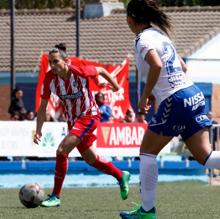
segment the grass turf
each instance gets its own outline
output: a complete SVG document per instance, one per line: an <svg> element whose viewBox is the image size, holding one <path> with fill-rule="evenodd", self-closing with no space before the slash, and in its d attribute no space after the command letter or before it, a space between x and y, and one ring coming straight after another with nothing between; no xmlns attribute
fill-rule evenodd
<svg viewBox="0 0 220 219"><path fill-rule="evenodd" d="M50 208L43 208L39 207L34 209L27 209L23 207L18 198L18 189L0 189L0 219L50 219L119 219L119 212L123 210L129 210L133 208L131 202L139 202L139 185L130 187L130 194L128 199L123 202L120 198L118 188L99 188L77 189L64 189L62 195L62 202L60 207ZM209 186L200 182L192 182L164 183L160 183L158 187L157 206L158 219L206 219L210 218L215 219L220 219L220 207L219 209L220 202L220 187L216 186ZM49 193L49 189L44 192Z"/></svg>

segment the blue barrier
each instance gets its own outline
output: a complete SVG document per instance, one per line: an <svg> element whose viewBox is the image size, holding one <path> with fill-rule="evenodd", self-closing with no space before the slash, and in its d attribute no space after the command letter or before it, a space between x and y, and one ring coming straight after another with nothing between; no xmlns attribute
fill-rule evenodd
<svg viewBox="0 0 220 219"><path fill-rule="evenodd" d="M37 174L53 173L55 166L55 161L0 161L0 174L18 173ZM172 174L193 175L205 175L205 167L201 165L195 161L186 161L158 161L158 165L159 173L164 174ZM75 161L69 161L68 173L76 173L93 174L99 172L95 168L89 165L86 162L79 160ZM112 163L121 169L131 171L129 172L134 172L139 173L139 160L124 160L122 161L112 161Z"/></svg>

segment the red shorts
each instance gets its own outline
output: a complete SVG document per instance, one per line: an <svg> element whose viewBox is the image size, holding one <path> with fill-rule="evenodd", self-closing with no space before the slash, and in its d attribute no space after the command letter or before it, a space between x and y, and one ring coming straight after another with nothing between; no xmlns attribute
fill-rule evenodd
<svg viewBox="0 0 220 219"><path fill-rule="evenodd" d="M80 138L81 142L77 147L77 148L81 154L82 153L89 148L96 139L96 135L93 134L94 130L96 129L98 124L100 120L100 117L97 115L87 115L80 117L76 120L74 124L69 131L71 133L75 135Z"/></svg>

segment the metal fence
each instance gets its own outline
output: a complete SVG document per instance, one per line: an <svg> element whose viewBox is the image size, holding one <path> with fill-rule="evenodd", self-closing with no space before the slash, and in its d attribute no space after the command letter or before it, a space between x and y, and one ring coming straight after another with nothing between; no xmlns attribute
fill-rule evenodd
<svg viewBox="0 0 220 219"><path fill-rule="evenodd" d="M220 151L220 124L213 124L213 125L210 129L210 140L212 147L213 150ZM208 169L209 180L209 184L211 185L215 185L219 184L220 186L220 170L216 169Z"/></svg>

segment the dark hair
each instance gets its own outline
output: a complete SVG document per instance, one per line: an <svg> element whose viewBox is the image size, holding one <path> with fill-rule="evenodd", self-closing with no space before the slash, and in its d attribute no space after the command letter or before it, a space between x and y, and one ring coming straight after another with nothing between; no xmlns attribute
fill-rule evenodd
<svg viewBox="0 0 220 219"><path fill-rule="evenodd" d="M104 100L104 94L101 92L99 92L95 94L95 100L97 100L97 98L101 96Z"/></svg>
<svg viewBox="0 0 220 219"><path fill-rule="evenodd" d="M156 0L132 0L128 3L127 8L127 16L129 16L133 18L136 23L143 24L153 24L157 26L168 35L169 35L169 31L171 30L171 23L170 19L163 11L159 9L159 5L157 4Z"/></svg>
<svg viewBox="0 0 220 219"><path fill-rule="evenodd" d="M145 116L147 114L141 111L137 111L136 114L137 115L144 115Z"/></svg>
<svg viewBox="0 0 220 219"><path fill-rule="evenodd" d="M66 53L66 44L64 43L58 43L60 44L56 44L54 47Z"/></svg>
<svg viewBox="0 0 220 219"><path fill-rule="evenodd" d="M12 97L15 97L17 92L20 91L22 91L21 88L17 87L12 91Z"/></svg>
<svg viewBox="0 0 220 219"><path fill-rule="evenodd" d="M66 44L64 43L58 43L60 44L56 44L53 49L49 51L49 55L50 55L54 53L59 53L62 58L62 59L66 59L67 57L66 48Z"/></svg>
<svg viewBox="0 0 220 219"><path fill-rule="evenodd" d="M127 115L133 114L133 110L129 109L127 109L126 114Z"/></svg>

